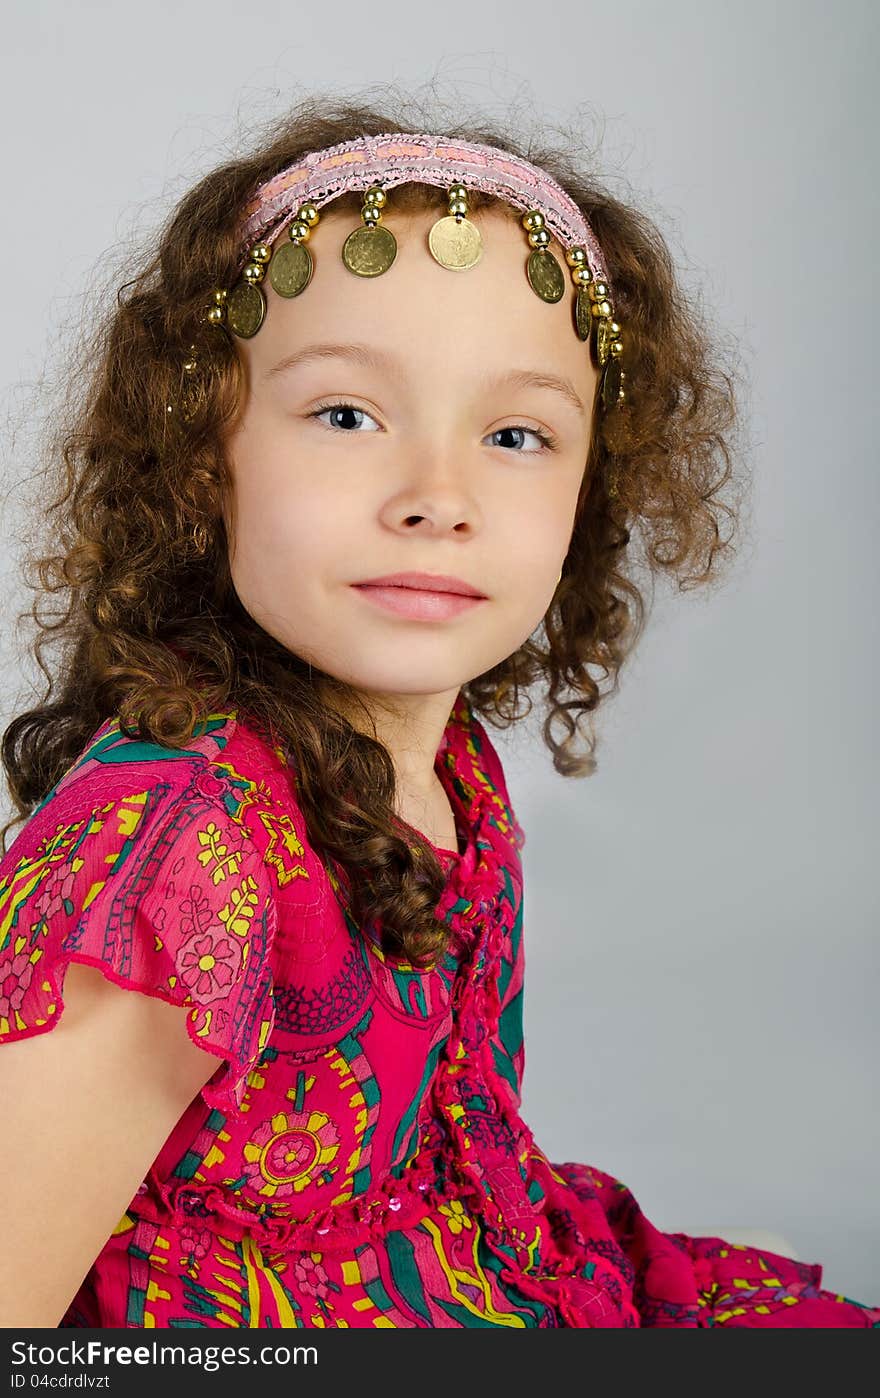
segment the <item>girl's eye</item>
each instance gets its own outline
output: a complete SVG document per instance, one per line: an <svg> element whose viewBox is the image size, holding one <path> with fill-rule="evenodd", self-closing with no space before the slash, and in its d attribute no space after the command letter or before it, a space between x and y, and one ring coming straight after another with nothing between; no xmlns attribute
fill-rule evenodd
<svg viewBox="0 0 880 1398"><path fill-rule="evenodd" d="M349 416L343 421L331 421L328 425L332 430L343 431L356 430L362 420L366 419L374 423L374 428L368 430L378 430L375 420L364 410L346 402L336 402L319 405L308 417L320 419L326 414L355 415L356 420L353 424ZM554 450L557 444L556 439L543 429L531 428L524 425L504 426L490 434L489 437L497 437L503 434L530 434L540 442L541 446L518 454L536 454L543 450ZM510 443L497 443L507 447Z"/></svg>
<svg viewBox="0 0 880 1398"><path fill-rule="evenodd" d="M357 414L362 418L368 418L375 423L367 412L348 403L339 403L321 405L314 411L307 416L321 419L325 413L348 414ZM337 430L348 431L352 425L349 421L344 424L333 423L332 427Z"/></svg>
<svg viewBox="0 0 880 1398"><path fill-rule="evenodd" d="M515 425L513 426L506 426L489 435L495 437L505 434L524 434L533 436L541 443L541 447L519 454L535 454L543 450L554 450L557 442L549 433L542 429L531 428L524 425ZM499 443L503 446L507 444Z"/></svg>

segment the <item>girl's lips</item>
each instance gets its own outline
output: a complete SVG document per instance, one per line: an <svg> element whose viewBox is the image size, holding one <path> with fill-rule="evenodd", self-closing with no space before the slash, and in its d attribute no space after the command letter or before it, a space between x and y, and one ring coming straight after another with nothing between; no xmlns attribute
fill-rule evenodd
<svg viewBox="0 0 880 1398"><path fill-rule="evenodd" d="M410 619L427 620L444 620L476 606L488 599L454 593L387 585L355 584L352 589L385 610Z"/></svg>

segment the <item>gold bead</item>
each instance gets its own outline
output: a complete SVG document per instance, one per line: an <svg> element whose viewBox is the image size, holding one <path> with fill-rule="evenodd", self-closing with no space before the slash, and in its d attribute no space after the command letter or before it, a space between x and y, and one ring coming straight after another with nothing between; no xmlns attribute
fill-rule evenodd
<svg viewBox="0 0 880 1398"><path fill-rule="evenodd" d="M307 201L299 207L296 216L297 220L306 222L312 227L317 224L320 218L320 214L316 205L312 201Z"/></svg>
<svg viewBox="0 0 880 1398"><path fill-rule="evenodd" d="M468 192L466 186L460 183L451 184L447 190L449 199L466 199Z"/></svg>
<svg viewBox="0 0 880 1398"><path fill-rule="evenodd" d="M468 204L466 199L449 199L448 212L450 216L466 216L468 212Z"/></svg>
<svg viewBox="0 0 880 1398"><path fill-rule="evenodd" d="M387 195L384 189L379 186L372 186L364 193L364 203L368 206L380 208L384 207L387 201Z"/></svg>
<svg viewBox="0 0 880 1398"><path fill-rule="evenodd" d="M607 284L600 280L594 283L596 298L601 299L608 296L608 288Z"/></svg>
<svg viewBox="0 0 880 1398"><path fill-rule="evenodd" d="M610 353L617 357L621 356L623 352L623 343L618 339L614 339L610 345Z"/></svg>
<svg viewBox="0 0 880 1398"><path fill-rule="evenodd" d="M259 263L248 263L243 270L242 275L245 281L253 284L261 282L265 276L265 266Z"/></svg>
<svg viewBox="0 0 880 1398"><path fill-rule="evenodd" d="M225 318L225 309L220 305L213 305L207 310L206 318L209 323L215 325L219 325L223 323Z"/></svg>
<svg viewBox="0 0 880 1398"><path fill-rule="evenodd" d="M259 243L250 251L250 257L252 261L260 264L266 264L271 260L272 254L272 249L267 243Z"/></svg>
<svg viewBox="0 0 880 1398"><path fill-rule="evenodd" d="M534 209L524 213L521 220L522 224L529 232L536 231L544 227L545 221L543 214L538 210Z"/></svg>
<svg viewBox="0 0 880 1398"><path fill-rule="evenodd" d="M572 281L577 286L591 287L592 281L592 273L589 267L585 265L578 265L573 268L572 273Z"/></svg>
<svg viewBox="0 0 880 1398"><path fill-rule="evenodd" d="M620 335L621 326L614 320L611 320L609 324L608 328L612 336L617 337Z"/></svg>
<svg viewBox="0 0 880 1398"><path fill-rule="evenodd" d="M610 317L612 313L611 303L606 300L599 302L593 302L592 308L592 315L599 317Z"/></svg>
<svg viewBox="0 0 880 1398"><path fill-rule="evenodd" d="M529 244L534 248L546 248L550 241L550 233L543 227L529 232L528 237Z"/></svg>
<svg viewBox="0 0 880 1398"><path fill-rule="evenodd" d="M364 224L368 226L373 226L378 224L381 218L382 211L380 207L375 205L365 205L362 210L362 219Z"/></svg>
<svg viewBox="0 0 880 1398"><path fill-rule="evenodd" d="M295 219L289 226L289 236L292 241L297 242L302 242L307 240L310 236L311 230L311 226L304 220Z"/></svg>
<svg viewBox="0 0 880 1398"><path fill-rule="evenodd" d="M212 292L212 299L216 304L221 306L225 304L229 292L223 288L218 288Z"/></svg>
<svg viewBox="0 0 880 1398"><path fill-rule="evenodd" d="M581 246L575 246L566 252L566 259L569 265L573 268L587 266L587 254L585 249Z"/></svg>

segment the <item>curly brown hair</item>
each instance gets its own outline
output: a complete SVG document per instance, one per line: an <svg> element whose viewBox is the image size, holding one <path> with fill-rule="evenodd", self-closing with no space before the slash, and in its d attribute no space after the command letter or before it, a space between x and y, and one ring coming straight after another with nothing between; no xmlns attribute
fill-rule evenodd
<svg viewBox="0 0 880 1398"><path fill-rule="evenodd" d="M18 814L2 828L2 838L46 797L106 717L117 716L124 732L172 748L185 747L208 714L232 712L256 726L289 753L310 841L335 867L357 923L376 918L384 949L422 967L446 949L449 931L434 914L446 876L429 843L394 813L395 769L384 744L355 728L320 696L333 692L358 703L343 684L292 654L244 611L231 580L221 505L231 487L223 440L243 406L244 370L231 336L203 320L211 289L236 280L239 212L256 186L308 151L370 133L428 129L514 151L547 169L582 208L603 249L625 341L626 401L611 412L594 411L589 452L563 575L542 626L509 657L461 687L475 714L502 729L531 712L530 691L542 686L548 708L542 734L560 774L584 776L596 770L591 734L578 752L579 721L617 688L621 666L644 628L645 606L635 573L634 534L641 539L649 575L664 570L683 588L706 582L731 543L718 529L722 514L735 524L740 497L733 445L739 392L702 315L678 281L668 247L653 221L576 168L575 150L534 140L520 143L492 120L442 123L398 99L381 107L337 96L310 96L262 129L249 152L209 172L180 200L98 326L91 322L82 363L71 366L69 407L49 436L40 493L56 492L40 520L56 516L50 555L44 541L24 559L38 574L28 618L37 626L33 652L48 684L42 702L17 715L2 734L2 762ZM395 191L395 208L435 206L437 190L411 183ZM194 343L199 368L186 379L191 415L187 422L166 407L181 400L185 362ZM40 615L40 598L60 594L66 605L52 620ZM52 640L62 646L55 683L42 653ZM499 201L473 191L473 211ZM612 682L603 694L591 667ZM362 196L349 194L346 198L356 216Z"/></svg>

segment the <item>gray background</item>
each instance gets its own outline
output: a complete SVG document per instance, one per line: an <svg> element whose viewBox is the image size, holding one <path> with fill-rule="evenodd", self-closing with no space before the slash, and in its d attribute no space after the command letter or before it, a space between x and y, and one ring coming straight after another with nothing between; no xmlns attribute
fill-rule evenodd
<svg viewBox="0 0 880 1398"><path fill-rule="evenodd" d="M406 90L432 80L440 99L539 122L599 121L602 173L618 194L630 186L671 242L675 258L738 345L752 386L748 417L756 477L749 536L723 592L697 597L659 592L645 640L597 723L599 772L586 782L563 780L527 732L499 740L517 813L526 830L526 1118L550 1159L588 1161L624 1180L657 1227L696 1233L750 1227L781 1232L804 1260L824 1263L823 1285L880 1305L880 1213L877 1202L877 994L875 544L878 499L872 344L877 318L877 170L866 157L876 134L877 5L716 1L469 4L467 14L401 4L276 5L265 3L27 3L5 8L1 92L4 144L3 525L7 540L20 534L19 481L33 472L34 384L55 373L73 324L89 316L102 254L152 226L192 180L234 148L236 135L313 87L351 89L393 80ZM5 560L2 723L10 720L34 673L16 643L15 615L28 601Z"/></svg>

